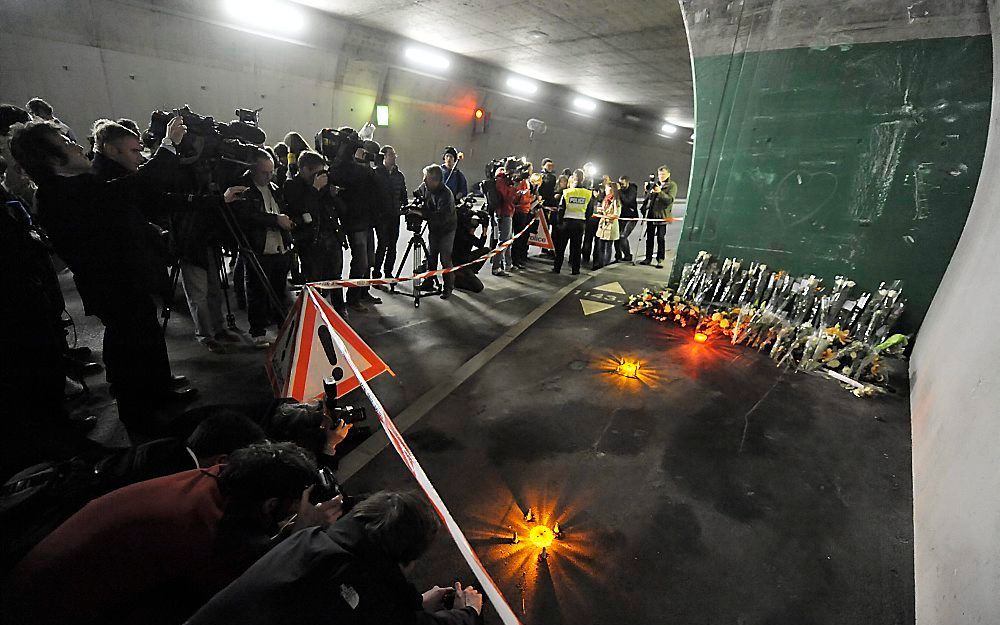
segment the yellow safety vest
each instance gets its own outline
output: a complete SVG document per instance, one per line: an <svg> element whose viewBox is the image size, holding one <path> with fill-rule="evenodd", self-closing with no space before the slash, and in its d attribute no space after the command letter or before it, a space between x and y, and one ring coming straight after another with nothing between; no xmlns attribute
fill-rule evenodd
<svg viewBox="0 0 1000 625"><path fill-rule="evenodd" d="M585 220L587 208L592 199L593 195L591 190L584 188L570 188L563 191L563 200L566 207L564 215L564 219Z"/></svg>

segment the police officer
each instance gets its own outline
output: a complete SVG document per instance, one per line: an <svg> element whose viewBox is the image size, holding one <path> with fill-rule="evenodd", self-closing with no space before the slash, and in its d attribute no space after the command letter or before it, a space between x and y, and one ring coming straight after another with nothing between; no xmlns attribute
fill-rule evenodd
<svg viewBox="0 0 1000 625"><path fill-rule="evenodd" d="M586 227L587 218L593 199L593 192L585 185L585 172L581 169L577 169L573 173L569 188L564 191L558 211L554 215L554 233L555 257L553 273L560 273L564 258L567 242L570 249L570 264L573 275L578 275L580 271L583 238Z"/></svg>

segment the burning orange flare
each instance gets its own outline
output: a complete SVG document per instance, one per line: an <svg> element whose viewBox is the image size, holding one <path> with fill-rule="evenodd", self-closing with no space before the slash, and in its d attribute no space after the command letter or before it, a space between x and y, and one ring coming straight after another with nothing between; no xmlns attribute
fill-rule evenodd
<svg viewBox="0 0 1000 625"><path fill-rule="evenodd" d="M694 336L694 341L698 343L704 343L707 341L708 337L705 333L700 332L696 332Z"/></svg>

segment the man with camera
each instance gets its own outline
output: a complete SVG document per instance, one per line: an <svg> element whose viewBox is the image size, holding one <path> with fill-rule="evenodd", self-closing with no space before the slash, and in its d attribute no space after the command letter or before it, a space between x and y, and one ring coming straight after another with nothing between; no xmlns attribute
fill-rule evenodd
<svg viewBox="0 0 1000 625"><path fill-rule="evenodd" d="M439 260L443 268L450 269L453 265L452 255L457 225L457 217L455 199L449 187L444 184L442 167L436 164L425 167L423 171L424 177L420 195L423 199L422 215L428 224L428 250L427 267L432 271L437 269ZM447 300L454 290L455 277L453 273L448 273L443 276L444 288L440 297ZM432 290L434 280L428 277L419 287L423 290Z"/></svg>
<svg viewBox="0 0 1000 625"><path fill-rule="evenodd" d="M392 276L396 258L396 248L399 234L400 212L407 203L407 190L404 176L397 166L397 153L391 145L385 145L380 148L381 159L375 169L379 179L383 181L383 186L387 185L390 193L390 210L376 223L377 246L375 263L373 269L373 278L380 278L383 274L387 277Z"/></svg>
<svg viewBox="0 0 1000 625"><path fill-rule="evenodd" d="M291 265L290 245L295 224L289 216L281 191L272 181L274 164L269 154L262 149L257 152L243 181L247 188L239 202L234 203L234 211L241 226L252 258L243 259L248 263L245 275L250 335L256 347L263 348L271 346L266 334L268 326L274 323L279 324L283 321L287 291L287 278Z"/></svg>
<svg viewBox="0 0 1000 625"><path fill-rule="evenodd" d="M657 181L647 183L646 196L644 201L645 217L649 219L665 220L671 217L672 207L677 194L677 184L670 179L671 173L667 165L663 165L658 168L657 175ZM653 264L654 240L656 245L656 268L663 268L663 261L665 257L665 246L666 222L648 222L646 237L646 258L639 264L648 265Z"/></svg>
<svg viewBox="0 0 1000 625"><path fill-rule="evenodd" d="M516 195L519 182L516 174L519 163L516 159L510 158L505 162L503 167L497 169L495 175L495 187L500 201L495 211L497 223L494 230L497 234L495 243L501 243L511 239L513 232L513 222L516 209ZM505 276L513 267L512 248L508 247L504 252L493 257L492 264L492 273L496 276Z"/></svg>
<svg viewBox="0 0 1000 625"><path fill-rule="evenodd" d="M295 533L273 549L187 621L187 625L214 625L222 623L239 623L243 625L309 625L317 623L335 623L339 625L471 625L480 622L483 597L473 586L434 587L421 594L406 578L406 574L431 545L441 523L427 500L417 493L381 491L363 500L327 529L315 528Z"/></svg>
<svg viewBox="0 0 1000 625"><path fill-rule="evenodd" d="M474 208L474 197L468 196L456 206L457 216L457 224L452 256L455 265L464 265L484 256L490 251L486 246L487 226L489 219L489 215L485 210ZM455 272L455 288L474 293L482 292L484 286L482 282L477 276L478 271L483 267L486 261L484 260L462 268ZM482 226L482 234L477 233Z"/></svg>
<svg viewBox="0 0 1000 625"><path fill-rule="evenodd" d="M289 215L294 223L293 238L301 262L303 279L308 282L341 279L343 267L343 251L346 247L339 220L343 205L338 188L329 184L325 160L319 153L308 150L300 153L297 160L297 175L284 182L283 191ZM330 299L338 313L345 317L346 313L343 289L330 290Z"/></svg>
<svg viewBox="0 0 1000 625"><path fill-rule="evenodd" d="M619 195L621 206L621 218L633 219L639 216L637 204L637 185L631 182L627 175L622 175L618 183L620 191ZM638 221L621 221L620 238L616 241L615 254L616 260L620 262L631 262L633 259L628 238L637 226Z"/></svg>
<svg viewBox="0 0 1000 625"><path fill-rule="evenodd" d="M371 167L369 153L356 131L348 126L331 132L335 139L330 146L323 145L324 154L330 162L330 182L341 188L340 195L344 202L345 211L341 216L341 225L349 243L351 258L349 277L353 279L368 279L375 260L374 221L380 194L374 171ZM370 295L368 287L352 287L347 289L346 298L347 307L356 312L369 312L368 304L381 304L381 299ZM332 149L333 153L327 153L326 149Z"/></svg>
<svg viewBox="0 0 1000 625"><path fill-rule="evenodd" d="M83 148L61 133L59 126L47 121L34 121L15 130L10 144L13 155L39 188L36 199L41 224L46 228L56 252L70 265L87 314L98 316L105 326L104 358L109 378L115 385L120 419L130 427L149 426L150 404L189 394L193 391L180 388L186 380L172 377L164 339L157 320L156 307L149 293L148 276L145 270L142 229L148 222L137 207L147 202L176 173L179 162L175 147L187 131L180 116L170 120L163 143L149 162L133 174L105 182L93 174ZM224 198L229 202L235 197L231 188Z"/></svg>

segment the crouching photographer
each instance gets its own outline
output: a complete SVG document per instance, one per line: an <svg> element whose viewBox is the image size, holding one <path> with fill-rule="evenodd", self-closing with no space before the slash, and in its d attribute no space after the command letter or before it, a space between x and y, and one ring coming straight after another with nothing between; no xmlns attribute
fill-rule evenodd
<svg viewBox="0 0 1000 625"><path fill-rule="evenodd" d="M92 172L83 147L64 136L57 125L44 121L31 122L15 129L10 144L13 156L38 186L36 201L41 225L47 230L55 250L70 266L87 314L98 316L105 326L104 358L109 378L116 388L120 419L128 425L149 425L150 404L186 393L178 387L185 381L172 378L166 347L158 322L156 307L148 291L148 277L144 272L143 228L149 223L138 208L164 189L180 165L175 146L184 138L187 129L179 115L170 120L163 143L150 161L135 173L104 182ZM219 199L186 197L179 202L194 211ZM224 199L230 201L235 197L229 189Z"/></svg>
<svg viewBox="0 0 1000 625"><path fill-rule="evenodd" d="M489 221L489 215L486 211L475 207L475 197L467 196L456 206L457 222L452 257L455 264L460 266L473 261L486 255L489 251L486 232ZM476 275L486 262L485 259L455 272L455 288L474 293L479 293L484 289L484 285ZM478 233L481 227L483 232Z"/></svg>
<svg viewBox="0 0 1000 625"><path fill-rule="evenodd" d="M439 260L442 267L446 269L453 267L453 248L456 237L457 215L454 195L444 183L443 171L440 165L434 164L423 168L423 183L419 192L424 201L422 215L428 224L428 255L427 262L428 270L437 270ZM450 297L455 286L455 274L450 272L443 275L444 288L440 297L445 300ZM433 290L434 278L428 278L418 287L424 290Z"/></svg>

